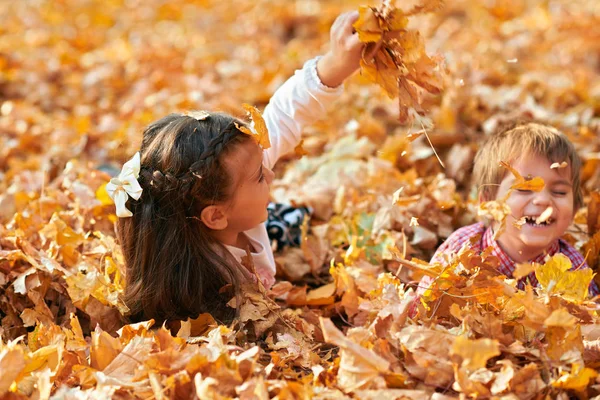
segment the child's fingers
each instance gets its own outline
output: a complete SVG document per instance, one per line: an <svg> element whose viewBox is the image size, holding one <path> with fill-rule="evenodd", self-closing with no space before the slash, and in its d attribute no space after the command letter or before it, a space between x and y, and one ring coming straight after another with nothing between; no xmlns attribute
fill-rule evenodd
<svg viewBox="0 0 600 400"><path fill-rule="evenodd" d="M355 10L353 11L348 12L348 17L350 24L353 24L358 20L359 16L359 12Z"/></svg>
<svg viewBox="0 0 600 400"><path fill-rule="evenodd" d="M359 15L358 11L351 11L346 13L345 13L340 16L342 20L341 23L342 23L343 33L347 35L355 33L353 26L353 25L356 21L358 19Z"/></svg>

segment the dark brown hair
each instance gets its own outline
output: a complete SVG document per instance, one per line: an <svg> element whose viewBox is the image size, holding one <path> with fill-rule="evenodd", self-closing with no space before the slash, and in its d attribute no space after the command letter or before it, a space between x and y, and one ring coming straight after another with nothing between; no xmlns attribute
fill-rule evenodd
<svg viewBox="0 0 600 400"><path fill-rule="evenodd" d="M500 166L500 161L512 162L523 155L532 154L542 156L552 162L567 162L570 168L573 190L575 211L584 204L580 181L581 161L573 145L565 135L552 126L534 122L519 121L514 123L504 125L487 140L479 150L476 155L474 163L474 180L485 201L494 199L498 190L498 186L507 174L507 170Z"/></svg>
<svg viewBox="0 0 600 400"><path fill-rule="evenodd" d="M235 315L235 311L225 305L229 298L220 292L225 285L232 284L234 294L238 294L242 277L239 265L223 245L212 237L209 229L199 219L201 212L206 206L223 202L231 197L233 184L224 162L225 157L241 143L252 138L236 129L243 123L226 114L214 113L205 118L199 113L186 115L171 114L150 125L144 132L141 148L141 166L139 180L143 192L139 200L129 199L127 205L134 215L130 218L119 218L117 225L117 235L123 251L127 270L125 296L125 302L130 309L130 321L154 318L158 322L196 317L200 313L209 312L222 321L230 321Z"/></svg>

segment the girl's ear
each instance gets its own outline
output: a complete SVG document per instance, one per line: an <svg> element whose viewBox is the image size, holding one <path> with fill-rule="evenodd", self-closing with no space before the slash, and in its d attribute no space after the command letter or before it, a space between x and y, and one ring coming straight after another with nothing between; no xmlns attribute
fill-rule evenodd
<svg viewBox="0 0 600 400"><path fill-rule="evenodd" d="M201 213L200 217L202 221L209 229L216 230L222 230L226 228L228 224L227 218L225 213L220 205L211 205L204 208Z"/></svg>

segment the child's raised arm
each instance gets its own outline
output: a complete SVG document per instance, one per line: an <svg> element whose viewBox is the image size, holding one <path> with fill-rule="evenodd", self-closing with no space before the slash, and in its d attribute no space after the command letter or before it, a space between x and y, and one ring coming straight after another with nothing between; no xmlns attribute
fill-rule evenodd
<svg viewBox="0 0 600 400"><path fill-rule="evenodd" d="M264 154L265 166L271 169L281 155L292 151L300 141L302 128L323 118L326 112L326 106L339 97L343 90L341 85L345 79L358 69L363 45L358 39L358 35L353 30L352 25L358 17L358 12L349 12L340 15L333 24L330 31L330 50L324 55L308 61L301 70L297 70L275 93L267 106L263 115L269 131L271 146Z"/></svg>
<svg viewBox="0 0 600 400"><path fill-rule="evenodd" d="M357 10L339 15L332 25L330 32L330 50L317 62L317 73L323 84L329 87L336 87L342 84L344 80L359 68L361 55L364 44L360 42L358 36L353 29L353 25L359 17Z"/></svg>

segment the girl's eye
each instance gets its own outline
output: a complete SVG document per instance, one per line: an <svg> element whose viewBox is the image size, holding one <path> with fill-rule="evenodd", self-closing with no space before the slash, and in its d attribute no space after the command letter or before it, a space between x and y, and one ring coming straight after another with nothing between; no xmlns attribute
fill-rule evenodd
<svg viewBox="0 0 600 400"><path fill-rule="evenodd" d="M555 191L552 193L556 194L554 195L563 196L567 194L566 192L562 191Z"/></svg>
<svg viewBox="0 0 600 400"><path fill-rule="evenodd" d="M525 194L531 193L531 190L519 189L517 189L517 192Z"/></svg>

